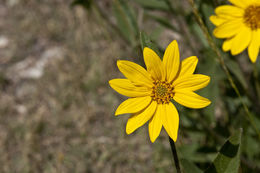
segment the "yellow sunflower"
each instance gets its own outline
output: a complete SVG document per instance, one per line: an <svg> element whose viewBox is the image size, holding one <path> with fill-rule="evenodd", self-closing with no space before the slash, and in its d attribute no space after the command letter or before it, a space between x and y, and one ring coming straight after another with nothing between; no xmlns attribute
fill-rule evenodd
<svg viewBox="0 0 260 173"><path fill-rule="evenodd" d="M210 80L210 77L200 74L193 74L195 70L198 60L195 56L190 57L180 62L179 51L177 42L173 41L167 48L164 54L162 62L159 57L152 49L145 47L143 52L144 60L147 70L135 63L124 60L119 60L117 63L119 69L127 79L113 79L109 81L110 86L119 93L130 98L120 104L115 113L116 116L122 114L132 114L127 123L126 128L126 133L130 134L149 120L149 134L151 142L154 142L159 135L162 127L163 126L170 137L175 141L177 140L178 129L179 125L179 116L175 107L171 101L172 99L185 106L191 108L203 108L210 104L209 100L193 92L206 86L207 86Z"/></svg>
<svg viewBox="0 0 260 173"><path fill-rule="evenodd" d="M216 8L215 11L216 15L210 17L211 22L217 26L213 32L214 35L218 38L226 39L221 48L225 51L231 50L231 55L236 55L248 48L248 54L250 59L254 64L256 61L258 56L260 45L260 0L228 0L234 5L223 5Z"/></svg>

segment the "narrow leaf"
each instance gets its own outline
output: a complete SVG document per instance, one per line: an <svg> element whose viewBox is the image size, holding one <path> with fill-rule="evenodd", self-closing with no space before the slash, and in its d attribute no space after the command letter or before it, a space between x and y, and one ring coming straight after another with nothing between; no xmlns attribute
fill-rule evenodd
<svg viewBox="0 0 260 173"><path fill-rule="evenodd" d="M247 89L248 88L247 83L245 77L242 72L241 69L237 63L237 62L234 61L230 59L226 59L226 64L228 67L228 68L232 73L238 80L244 88L245 89Z"/></svg>
<svg viewBox="0 0 260 173"><path fill-rule="evenodd" d="M159 52L158 46L153 43L148 35L144 32L140 32L140 38L142 51L145 47L148 47L155 51L161 58L160 50Z"/></svg>
<svg viewBox="0 0 260 173"><path fill-rule="evenodd" d="M133 45L135 44L135 35L134 30L125 11L122 7L122 3L121 5L118 1L115 1L113 5L114 14L116 18L117 25L122 34L125 38L126 39Z"/></svg>
<svg viewBox="0 0 260 173"><path fill-rule="evenodd" d="M163 26L176 32L177 31L178 33L178 29L169 22L170 21L165 18L161 17L157 15L154 15L148 14L146 15L162 25Z"/></svg>
<svg viewBox="0 0 260 173"><path fill-rule="evenodd" d="M138 36L139 31L138 26L136 19L136 15L135 17L133 10L130 5L126 2L129 2L125 0L118 0L121 6L124 11L124 12L128 18L129 21L131 25L131 27L133 27L135 34L135 36Z"/></svg>

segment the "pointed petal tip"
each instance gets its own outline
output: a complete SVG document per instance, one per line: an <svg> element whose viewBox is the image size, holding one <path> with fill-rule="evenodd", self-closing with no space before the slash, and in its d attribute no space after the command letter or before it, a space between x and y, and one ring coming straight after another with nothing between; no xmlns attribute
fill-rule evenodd
<svg viewBox="0 0 260 173"><path fill-rule="evenodd" d="M108 82L111 87L112 82L113 78L112 80L109 80Z"/></svg>
<svg viewBox="0 0 260 173"><path fill-rule="evenodd" d="M216 17L216 15L211 15L209 18L212 23L214 22L212 22Z"/></svg>
<svg viewBox="0 0 260 173"><path fill-rule="evenodd" d="M116 116L120 115L116 109L116 111L114 115L115 116Z"/></svg>
<svg viewBox="0 0 260 173"><path fill-rule="evenodd" d="M209 84L211 80L210 76L206 76L206 80L207 84L205 85L208 85Z"/></svg>
<svg viewBox="0 0 260 173"><path fill-rule="evenodd" d="M155 142L156 138L151 138L150 136L150 140L153 144Z"/></svg>
<svg viewBox="0 0 260 173"><path fill-rule="evenodd" d="M257 60L259 55L258 56L258 51L254 52L256 51L251 48L251 50L249 46L248 50L248 54L249 58L252 63L256 63Z"/></svg>
<svg viewBox="0 0 260 173"><path fill-rule="evenodd" d="M114 84L115 85L117 82L116 83L116 79L112 79L108 81L109 84L112 89Z"/></svg>
<svg viewBox="0 0 260 173"><path fill-rule="evenodd" d="M250 58L250 59L252 63L256 63L257 59L258 58L254 59Z"/></svg>
<svg viewBox="0 0 260 173"><path fill-rule="evenodd" d="M143 52L144 52L152 50L153 51L152 49L148 47L144 47Z"/></svg>
<svg viewBox="0 0 260 173"><path fill-rule="evenodd" d="M148 47L144 47L143 52L143 54L152 53L156 54L158 56L156 52L152 49Z"/></svg>
<svg viewBox="0 0 260 173"><path fill-rule="evenodd" d="M252 63L256 63L256 62L258 58L258 54L257 56L253 55L252 55L248 53L249 58Z"/></svg>
<svg viewBox="0 0 260 173"><path fill-rule="evenodd" d="M168 46L169 47L174 47L172 48L177 47L178 48L178 44L177 40L173 40ZM180 49L178 49L178 50L179 50Z"/></svg>
<svg viewBox="0 0 260 173"><path fill-rule="evenodd" d="M210 105L211 103L211 101L209 99L205 98L205 100L207 103L206 102L204 107L206 107Z"/></svg>
<svg viewBox="0 0 260 173"><path fill-rule="evenodd" d="M236 52L236 50L235 49L231 49L231 54L234 56L238 55L240 52Z"/></svg>
<svg viewBox="0 0 260 173"><path fill-rule="evenodd" d="M197 63L199 60L197 56L193 56L193 57Z"/></svg>
<svg viewBox="0 0 260 173"><path fill-rule="evenodd" d="M131 131L128 129L126 129L126 134L129 135L131 134Z"/></svg>
<svg viewBox="0 0 260 173"><path fill-rule="evenodd" d="M218 28L215 28L212 33L213 33L214 36L217 37L216 34L216 29Z"/></svg>
<svg viewBox="0 0 260 173"><path fill-rule="evenodd" d="M170 44L171 46L171 44L175 44L178 45L178 44L177 40L173 40Z"/></svg>
<svg viewBox="0 0 260 173"><path fill-rule="evenodd" d="M225 20L225 19L218 17L220 16L215 15L211 15L209 18L210 22L214 25L216 26L220 26Z"/></svg>
<svg viewBox="0 0 260 173"><path fill-rule="evenodd" d="M170 136L169 136L176 144L177 139L177 136L174 138Z"/></svg>
<svg viewBox="0 0 260 173"><path fill-rule="evenodd" d="M197 64L199 60L197 56L191 56L189 57L188 57L182 60L182 62L186 60L187 61L191 62L197 65Z"/></svg>
<svg viewBox="0 0 260 173"><path fill-rule="evenodd" d="M133 130L132 132L128 125L128 123L127 123L126 127L125 131L126 129L126 134L129 135L133 132Z"/></svg>
<svg viewBox="0 0 260 173"><path fill-rule="evenodd" d="M118 67L126 60L117 60L117 65Z"/></svg>
<svg viewBox="0 0 260 173"><path fill-rule="evenodd" d="M125 60L117 60L117 65L119 69L119 65L120 66L125 63L129 62L131 61Z"/></svg>

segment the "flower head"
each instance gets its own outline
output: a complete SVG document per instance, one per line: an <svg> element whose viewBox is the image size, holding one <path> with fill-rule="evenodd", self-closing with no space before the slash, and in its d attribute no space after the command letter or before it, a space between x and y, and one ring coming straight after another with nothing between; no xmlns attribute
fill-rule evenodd
<svg viewBox="0 0 260 173"><path fill-rule="evenodd" d="M173 100L189 108L203 108L210 104L209 100L198 95L194 91L202 88L208 85L210 78L207 76L199 74L193 74L195 70L198 60L195 56L190 57L180 62L179 51L177 42L173 41L167 48L164 54L162 61L154 51L146 47L143 52L144 59L147 69L145 69L139 65L129 61L119 60L117 63L119 69L127 79L114 79L109 81L110 86L120 94L130 97L130 98L120 104L115 113L115 116L128 113L132 114L127 123L126 128L126 133L129 134L133 132L148 121L149 121L149 135L152 142L154 142L159 135L162 127L163 126L170 137L176 142L179 125L179 116L177 111L171 100Z"/></svg>
<svg viewBox="0 0 260 173"><path fill-rule="evenodd" d="M213 24L216 25L216 29L212 33L218 38L226 39L221 47L225 51L231 50L231 55L236 55L248 48L248 52L250 60L254 63L257 59L259 53L260 43L260 0L228 0L234 5L223 5L216 8L215 11L216 15L211 16L210 19Z"/></svg>

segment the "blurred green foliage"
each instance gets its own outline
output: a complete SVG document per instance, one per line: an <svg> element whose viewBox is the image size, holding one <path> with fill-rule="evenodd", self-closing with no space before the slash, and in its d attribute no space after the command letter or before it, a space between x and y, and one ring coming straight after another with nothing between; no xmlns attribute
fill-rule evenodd
<svg viewBox="0 0 260 173"><path fill-rule="evenodd" d="M183 43L187 46L186 48L192 51L192 55L196 55L199 59L199 63L196 72L208 75L212 78L209 86L200 91L200 94L210 99L212 103L210 106L202 110L192 110L184 108L179 108L178 104L174 103L180 112L180 137L181 143L176 142L184 173L199 173L204 171L212 173L260 172L260 151L259 146L260 142L247 120L240 100L232 89L225 74L222 70L216 58L216 54L211 49L200 27L197 23L190 8L185 1L169 0L135 0L131 1L123 0L114 0L112 3L113 14L106 14L110 17L103 17L105 22L112 25L120 34L124 39L127 46L131 46L134 52L140 52L145 47L149 47L154 50L161 56L163 48L158 44L160 41L160 35L165 31L181 36ZM226 64L241 93L243 98L253 115L258 128L260 127L260 106L259 97L256 93L256 85L260 80L254 78L252 66L245 54L233 58L229 53L221 52ZM209 20L209 16L213 14L217 5L227 3L226 1L216 0L199 0L195 2L201 16L211 34L214 27ZM89 9L91 2L96 6L95 10L101 12L102 8L97 1L81 0L75 0L74 4L80 4ZM221 50L221 40L214 39L215 42ZM256 66L258 74L260 66L258 61ZM153 28L145 27L146 23ZM173 35L172 40L175 39Z"/></svg>

